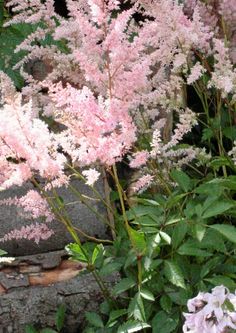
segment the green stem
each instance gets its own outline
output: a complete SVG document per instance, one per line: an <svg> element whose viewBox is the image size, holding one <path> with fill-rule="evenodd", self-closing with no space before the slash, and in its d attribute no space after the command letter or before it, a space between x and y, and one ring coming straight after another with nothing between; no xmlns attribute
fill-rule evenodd
<svg viewBox="0 0 236 333"><path fill-rule="evenodd" d="M116 214L115 213L113 210L107 203L97 189L92 186L90 186L91 189L100 201L104 204L106 208L110 210L112 214ZM81 173L69 164L66 165L74 172L76 176L82 180L85 184L86 180L81 174Z"/></svg>
<svg viewBox="0 0 236 333"><path fill-rule="evenodd" d="M78 189L75 188L71 185L69 185L70 190L77 196L78 196L81 202L90 210L97 216L99 220L103 222L103 223L107 225L113 230L114 230L114 228L95 208L88 204Z"/></svg>

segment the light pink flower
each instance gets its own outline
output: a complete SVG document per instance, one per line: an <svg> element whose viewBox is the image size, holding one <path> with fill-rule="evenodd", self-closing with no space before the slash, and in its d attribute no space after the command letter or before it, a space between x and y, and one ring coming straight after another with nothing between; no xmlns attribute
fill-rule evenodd
<svg viewBox="0 0 236 333"><path fill-rule="evenodd" d="M149 157L149 152L145 150L137 152L132 155L132 158L129 164L130 167L133 168L138 168L146 164Z"/></svg>
<svg viewBox="0 0 236 333"><path fill-rule="evenodd" d="M96 170L91 168L87 170L83 170L82 173L82 175L85 176L86 180L86 184L90 186L93 186L95 182L99 179L100 173Z"/></svg>

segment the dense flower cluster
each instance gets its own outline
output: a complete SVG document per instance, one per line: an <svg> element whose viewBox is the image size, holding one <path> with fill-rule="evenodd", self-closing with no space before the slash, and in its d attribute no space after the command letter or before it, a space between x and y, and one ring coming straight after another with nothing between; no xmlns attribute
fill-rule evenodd
<svg viewBox="0 0 236 333"><path fill-rule="evenodd" d="M194 298L189 300L187 305L188 307L189 313L185 313L184 316L186 320L183 329L183 333L223 333L227 332L227 329L236 329L236 294L229 293L228 289L223 286L218 286L213 289L211 293L205 293L201 292Z"/></svg>
<svg viewBox="0 0 236 333"><path fill-rule="evenodd" d="M180 146L182 140L197 123L196 113L187 107L184 92L188 84L199 90L198 81L204 77L210 95L215 88L223 98L229 95L233 103L236 94L235 90L236 76L231 57L234 14L230 22L228 18L235 7L226 0L219 4L214 0L210 1L206 4L198 0L186 0L183 5L171 0L148 0L130 1L134 4L127 10L120 11L121 0L81 0L77 1L67 0L69 19L64 19L55 13L52 0L23 0L19 2L12 0L7 2L15 14L7 25L21 22L40 23L36 30L17 47L16 52L25 51L26 55L15 67L20 68L27 84L22 90L23 98L16 96L6 77L2 76L3 97L8 95L7 90L8 85L10 100L4 99L5 105L0 109L0 185L3 190L13 185L20 185L37 174L46 180L45 190L69 183L69 177L65 172L65 164L71 162L78 167L87 168L83 172L88 185L93 185L100 173L95 168L101 164L109 168L126 155L131 156L130 168L141 168L140 178L132 188L138 193L154 183L158 184L158 173L162 171L162 180L168 179L168 172L173 167L180 168L206 152L200 148ZM25 69L27 63L32 60L44 62L49 69L43 80L31 76ZM230 44L224 42L225 37L222 28L216 29L219 24L219 15L226 19L229 32ZM58 124L55 134L44 122L42 117L50 117ZM138 10L145 18L143 22L135 22L133 17ZM55 42L49 44L45 43L45 39L49 34ZM149 167L152 162L157 166L156 171ZM206 61L211 57L210 66ZM139 143L145 140L145 146ZM173 126L173 119L177 120Z"/></svg>

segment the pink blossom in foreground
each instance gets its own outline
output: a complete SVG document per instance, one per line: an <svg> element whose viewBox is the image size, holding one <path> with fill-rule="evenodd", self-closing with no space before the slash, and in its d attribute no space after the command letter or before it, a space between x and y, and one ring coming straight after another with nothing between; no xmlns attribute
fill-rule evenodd
<svg viewBox="0 0 236 333"><path fill-rule="evenodd" d="M132 155L132 158L129 164L130 167L133 168L138 168L146 164L149 156L149 152L145 150L137 152Z"/></svg>
<svg viewBox="0 0 236 333"><path fill-rule="evenodd" d="M226 333L228 329L236 329L236 294L229 293L228 289L223 286L218 286L213 289L211 293L205 293L201 292L194 298L189 300L187 304L188 309L190 313L184 313L185 321L183 328L183 333Z"/></svg>
<svg viewBox="0 0 236 333"><path fill-rule="evenodd" d="M58 145L53 135L49 130L46 123L39 119L34 117L31 102L22 106L21 96L18 96L15 100L10 102L10 104L5 104L0 110L0 187L4 189L16 185L21 185L26 181L31 178L34 173L38 173L42 177L51 180L58 178L63 173L64 165L66 159L64 155L58 152Z"/></svg>
<svg viewBox="0 0 236 333"><path fill-rule="evenodd" d="M90 168L90 169L82 171L82 175L86 178L86 184L90 186L93 186L94 184L98 179L100 175L100 174L97 170Z"/></svg>
<svg viewBox="0 0 236 333"><path fill-rule="evenodd" d="M42 240L46 240L51 237L54 233L54 231L48 228L48 226L44 223L37 223L26 226L24 226L19 229L15 229L3 236L5 237L0 238L0 242L3 242L11 240L16 240L23 239L32 240L37 244Z"/></svg>
<svg viewBox="0 0 236 333"><path fill-rule="evenodd" d="M33 190L29 190L26 195L19 198L16 197L3 200L0 201L0 205L4 204L5 205L14 205L23 209L23 215L30 218L36 219L41 217L45 217L45 221L47 222L51 222L54 218L54 216L50 210L49 206L46 200L47 199L42 198L40 194L37 191Z"/></svg>
<svg viewBox="0 0 236 333"><path fill-rule="evenodd" d="M135 193L141 193L145 190L152 184L154 177L151 175L147 174L140 177L140 178L136 183L132 184L131 190Z"/></svg>

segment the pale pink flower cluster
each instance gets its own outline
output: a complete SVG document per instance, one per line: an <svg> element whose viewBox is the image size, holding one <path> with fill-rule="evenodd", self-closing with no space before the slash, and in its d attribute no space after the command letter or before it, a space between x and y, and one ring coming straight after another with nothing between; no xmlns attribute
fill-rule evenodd
<svg viewBox="0 0 236 333"><path fill-rule="evenodd" d="M86 179L86 184L90 186L93 186L95 182L99 179L100 173L95 169L91 168L87 170L83 170L82 173L82 174Z"/></svg>
<svg viewBox="0 0 236 333"><path fill-rule="evenodd" d="M229 49L225 47L224 42L218 39L214 39L214 55L215 61L211 79L209 83L209 87L213 86L221 91L223 96L226 97L230 93L234 95L234 98L236 98L236 70L230 60L229 53Z"/></svg>
<svg viewBox="0 0 236 333"><path fill-rule="evenodd" d="M18 197L10 198L3 200L0 201L0 205L14 205L23 209L23 215L28 218L39 219L37 218L43 217L45 218L45 222L50 222L54 220L54 216L50 210L49 206L47 202L38 192L34 190L29 190L27 194L19 198Z"/></svg>
<svg viewBox="0 0 236 333"><path fill-rule="evenodd" d="M129 162L129 166L132 168L138 168L146 164L150 154L149 153L147 150L142 150L144 151L140 151L133 154L132 157L131 161Z"/></svg>
<svg viewBox="0 0 236 333"><path fill-rule="evenodd" d="M51 237L54 233L54 231L48 228L48 226L44 223L36 223L30 225L24 226L19 229L15 229L6 234L3 238L0 238L0 242L4 242L6 241L23 239L32 240L37 244L42 240L46 240Z"/></svg>
<svg viewBox="0 0 236 333"><path fill-rule="evenodd" d="M80 166L85 166L97 162L107 165L112 165L122 157L131 147L136 140L135 127L129 114L127 108L127 104L116 98L106 99L101 96L98 98L95 97L91 90L86 87L80 90L76 89L69 85L64 89L58 84L51 93L52 99L56 102L57 111L55 116L57 121L68 127L63 133L65 139L61 141L63 149L72 156L74 161L78 162Z"/></svg>
<svg viewBox="0 0 236 333"><path fill-rule="evenodd" d="M66 160L63 154L58 153L58 146L47 126L46 123L37 118L32 117L31 102L22 106L20 95L15 101L10 104L5 104L0 110L0 187L4 189L16 185L21 185L26 181L32 177L33 173L37 173L42 177L51 180L59 177L63 170L64 164Z"/></svg>
<svg viewBox="0 0 236 333"><path fill-rule="evenodd" d="M211 293L205 293L201 292L194 298L189 300L187 304L188 309L190 313L184 313L185 321L183 328L183 333L224 333L228 332L228 329L236 330L236 294L230 293L228 289L222 285L214 288Z"/></svg>
<svg viewBox="0 0 236 333"><path fill-rule="evenodd" d="M142 176L141 176L138 181L133 184L132 185L131 190L135 193L139 193L139 194L146 190L153 182L154 178L155 177L149 174L147 174Z"/></svg>
<svg viewBox="0 0 236 333"><path fill-rule="evenodd" d="M190 85L199 79L206 71L206 69L198 62L191 68L191 72L187 79L187 83Z"/></svg>

